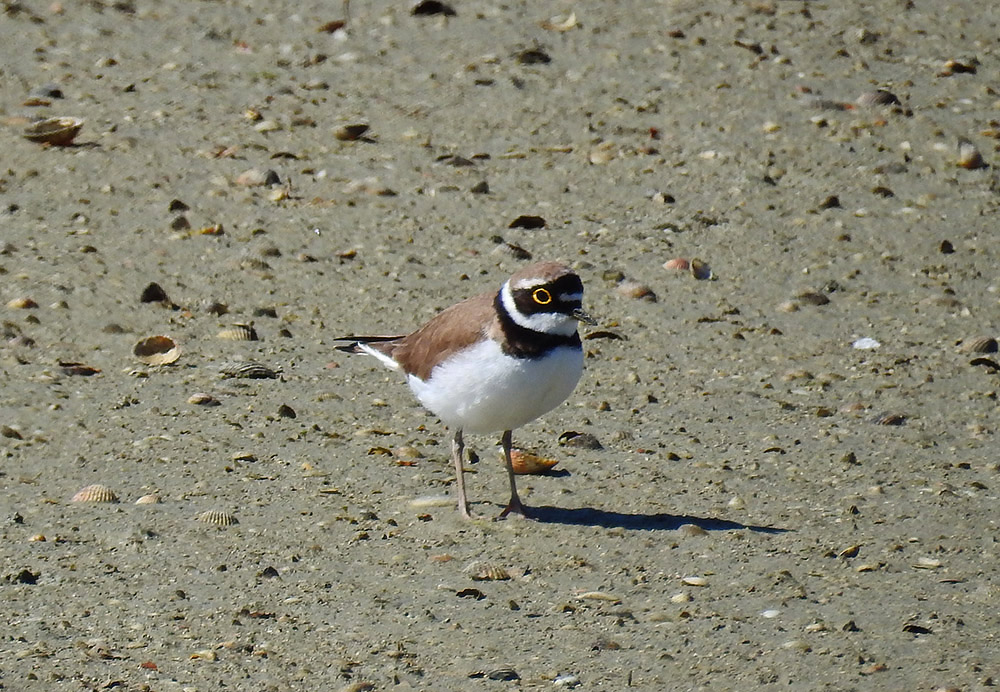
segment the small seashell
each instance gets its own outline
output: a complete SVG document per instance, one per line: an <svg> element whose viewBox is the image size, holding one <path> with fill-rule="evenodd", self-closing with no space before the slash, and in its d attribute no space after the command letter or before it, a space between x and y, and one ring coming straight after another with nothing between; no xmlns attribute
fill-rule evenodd
<svg viewBox="0 0 1000 692"><path fill-rule="evenodd" d="M691 260L690 265L690 270L693 277L698 280L709 280L715 278L710 267L707 263L697 258Z"/></svg>
<svg viewBox="0 0 1000 692"><path fill-rule="evenodd" d="M876 107L894 105L900 104L900 100L896 95L889 91L884 89L876 89L864 92L857 98L855 103L861 107Z"/></svg>
<svg viewBox="0 0 1000 692"><path fill-rule="evenodd" d="M861 546L859 545L852 545L840 551L837 555L840 558L851 558L856 557L859 553Z"/></svg>
<svg viewBox="0 0 1000 692"><path fill-rule="evenodd" d="M117 503L119 500L116 494L108 487L100 484L92 484L80 489L71 499L72 502L112 503Z"/></svg>
<svg viewBox="0 0 1000 692"><path fill-rule="evenodd" d="M361 123L341 126L336 128L333 134L336 139L342 141L354 141L362 138L369 129L370 125Z"/></svg>
<svg viewBox="0 0 1000 692"><path fill-rule="evenodd" d="M225 377L229 378L248 379L276 379L278 376L278 372L260 363L249 361L238 361L224 364L220 369L221 374Z"/></svg>
<svg viewBox="0 0 1000 692"><path fill-rule="evenodd" d="M549 31L562 32L570 31L578 26L577 19L575 13L570 13L567 17L563 18L554 17L547 21L543 21L539 24L542 28Z"/></svg>
<svg viewBox="0 0 1000 692"><path fill-rule="evenodd" d="M409 503L410 507L421 509L435 507L451 507L454 503L454 499L447 495L430 495L413 498Z"/></svg>
<svg viewBox="0 0 1000 692"><path fill-rule="evenodd" d="M971 170L982 168L986 166L982 156L977 147L970 141L964 138L959 138L958 145L958 151L957 166Z"/></svg>
<svg viewBox="0 0 1000 692"><path fill-rule="evenodd" d="M252 168L240 173L233 182L237 185L249 187L270 186L280 184L280 179L277 173L271 169L265 170L256 168Z"/></svg>
<svg viewBox="0 0 1000 692"><path fill-rule="evenodd" d="M803 304L817 306L822 306L830 303L829 297L823 293L812 291L806 291L795 297Z"/></svg>
<svg viewBox="0 0 1000 692"><path fill-rule="evenodd" d="M673 258L664 263L663 268L667 270L687 271L690 270L691 266L690 262L684 258Z"/></svg>
<svg viewBox="0 0 1000 692"><path fill-rule="evenodd" d="M84 120L72 117L56 117L38 121L30 125L22 132L22 136L30 141L55 146L67 146L71 144L84 125Z"/></svg>
<svg viewBox="0 0 1000 692"><path fill-rule="evenodd" d="M476 561L472 563L462 571L473 580L478 581L491 581L508 580L511 578L509 573L502 567L493 563Z"/></svg>
<svg viewBox="0 0 1000 692"><path fill-rule="evenodd" d="M175 362L181 356L181 348L173 339L167 336L158 335L148 337L138 342L133 349L133 353L140 361L149 365L165 365Z"/></svg>
<svg viewBox="0 0 1000 692"><path fill-rule="evenodd" d="M649 302L656 302L657 298L655 292L650 288L643 284L633 280L626 279L619 283L615 289L618 294L624 297L637 300L645 300Z"/></svg>
<svg viewBox="0 0 1000 692"><path fill-rule="evenodd" d="M708 586L708 581L705 577L693 576L688 576L681 579L682 583L690 586L703 587Z"/></svg>
<svg viewBox="0 0 1000 692"><path fill-rule="evenodd" d="M586 591L576 595L576 599L587 600L595 600L612 602L617 603L621 602L622 599L612 594L600 591Z"/></svg>
<svg viewBox="0 0 1000 692"><path fill-rule="evenodd" d="M929 570L938 569L942 564L940 560L933 558L922 556L918 558L916 563L911 566L917 569L925 569Z"/></svg>
<svg viewBox="0 0 1000 692"><path fill-rule="evenodd" d="M511 462L514 473L519 475L542 474L557 464L559 460L545 458L523 450L511 449Z"/></svg>
<svg viewBox="0 0 1000 692"><path fill-rule="evenodd" d="M221 405L221 402L211 395L203 392L199 392L191 395L187 400L188 403L193 405L208 406L216 406Z"/></svg>
<svg viewBox="0 0 1000 692"><path fill-rule="evenodd" d="M692 601L692 597L689 593L685 592L680 592L670 597L671 603L677 604L686 603Z"/></svg>
<svg viewBox="0 0 1000 692"><path fill-rule="evenodd" d="M887 412L877 416L872 419L872 422L879 425L896 426L900 426L904 424L907 418L905 414L894 412Z"/></svg>
<svg viewBox="0 0 1000 692"><path fill-rule="evenodd" d="M853 349L862 350L871 350L879 348L882 345L876 339L868 337L863 337L856 340L851 344Z"/></svg>
<svg viewBox="0 0 1000 692"><path fill-rule="evenodd" d="M416 2L411 10L412 16L430 16L434 15L451 16L457 16L457 12L449 5L438 0L422 0Z"/></svg>
<svg viewBox="0 0 1000 692"><path fill-rule="evenodd" d="M248 324L236 323L231 327L221 331L217 334L217 338L225 340L240 341L259 341L258 334L255 329L252 322Z"/></svg>
<svg viewBox="0 0 1000 692"><path fill-rule="evenodd" d="M157 282L150 282L143 290L140 296L140 302L145 303L157 302L168 303L170 302L168 296L163 288Z"/></svg>
<svg viewBox="0 0 1000 692"><path fill-rule="evenodd" d="M520 228L528 230L534 230L544 228L546 227L546 221L543 217L536 215L529 215L525 214L517 217L508 225L508 228Z"/></svg>
<svg viewBox="0 0 1000 692"><path fill-rule="evenodd" d="M588 159L589 163L596 165L606 164L613 160L617 157L618 153L617 147L613 141L605 141L591 149L588 155Z"/></svg>
<svg viewBox="0 0 1000 692"><path fill-rule="evenodd" d="M218 526L231 526L239 523L237 518L232 514L226 512L215 510L211 510L200 513L197 517L197 520L205 523L214 524Z"/></svg>
<svg viewBox="0 0 1000 692"><path fill-rule="evenodd" d="M998 353L998 341L993 337L984 337L971 338L961 344L960 351L966 353Z"/></svg>
<svg viewBox="0 0 1000 692"><path fill-rule="evenodd" d="M684 536L695 537L705 536L709 534L703 527L690 523L686 523L678 527L679 532Z"/></svg>
<svg viewBox="0 0 1000 692"><path fill-rule="evenodd" d="M140 505L159 504L163 502L159 494L153 493L140 496L135 502L136 505Z"/></svg>
<svg viewBox="0 0 1000 692"><path fill-rule="evenodd" d="M35 309L39 307L38 303L32 299L27 297L22 297L18 298L14 298L7 302L6 306L11 309Z"/></svg>

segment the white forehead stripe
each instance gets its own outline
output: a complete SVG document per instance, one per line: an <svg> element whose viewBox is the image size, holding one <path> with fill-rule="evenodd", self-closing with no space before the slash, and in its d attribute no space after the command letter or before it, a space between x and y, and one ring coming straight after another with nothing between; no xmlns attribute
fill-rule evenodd
<svg viewBox="0 0 1000 692"><path fill-rule="evenodd" d="M523 279L516 282L513 287L515 290L538 286L549 283L549 280L540 277Z"/></svg>

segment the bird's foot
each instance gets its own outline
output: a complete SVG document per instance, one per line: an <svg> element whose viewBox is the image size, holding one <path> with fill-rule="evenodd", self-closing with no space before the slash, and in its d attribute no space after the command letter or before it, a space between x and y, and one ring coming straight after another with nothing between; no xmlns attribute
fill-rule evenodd
<svg viewBox="0 0 1000 692"><path fill-rule="evenodd" d="M498 515L497 520L501 520L505 519L509 516L519 519L526 520L534 519L530 515L527 507L524 506L519 499L515 497L508 504L500 514Z"/></svg>

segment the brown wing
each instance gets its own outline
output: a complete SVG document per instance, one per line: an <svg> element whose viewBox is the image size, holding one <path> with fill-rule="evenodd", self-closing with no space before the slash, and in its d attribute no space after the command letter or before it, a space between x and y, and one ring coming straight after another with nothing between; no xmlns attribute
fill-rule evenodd
<svg viewBox="0 0 1000 692"><path fill-rule="evenodd" d="M467 299L444 310L416 331L394 344L390 355L408 373L426 381L435 366L448 358L457 351L483 338L487 333L495 318L493 303L496 293L487 293Z"/></svg>

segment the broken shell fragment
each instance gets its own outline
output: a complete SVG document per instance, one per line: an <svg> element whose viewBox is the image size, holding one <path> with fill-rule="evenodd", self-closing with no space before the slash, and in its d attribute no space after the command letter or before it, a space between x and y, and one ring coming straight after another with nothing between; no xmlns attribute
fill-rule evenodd
<svg viewBox="0 0 1000 692"><path fill-rule="evenodd" d="M958 144L958 157L956 162L958 166L966 169L973 170L985 167L986 165L981 154L976 146L970 141L964 138L960 138Z"/></svg>
<svg viewBox="0 0 1000 692"><path fill-rule="evenodd" d="M338 127L334 131L334 136L337 140L344 141L353 141L361 139L369 129L369 124L351 124Z"/></svg>
<svg viewBox="0 0 1000 692"><path fill-rule="evenodd" d="M27 297L21 297L15 298L7 302L6 306L11 309L34 309L39 307L38 303L32 299Z"/></svg>
<svg viewBox="0 0 1000 692"><path fill-rule="evenodd" d="M687 577L682 577L681 582L689 586L704 587L708 585L708 581L706 578L698 576L691 576Z"/></svg>
<svg viewBox="0 0 1000 692"><path fill-rule="evenodd" d="M219 526L231 526L239 523L237 518L232 514L226 512L215 510L211 510L200 513L197 517L198 521Z"/></svg>
<svg viewBox="0 0 1000 692"><path fill-rule="evenodd" d="M140 361L149 365L166 365L174 362L181 356L181 348L174 340L167 336L157 335L140 340L133 348L133 353Z"/></svg>
<svg viewBox="0 0 1000 692"><path fill-rule="evenodd" d="M713 272L707 263L697 258L691 260L690 265L690 270L693 277L698 280L709 280L714 278Z"/></svg>
<svg viewBox="0 0 1000 692"><path fill-rule="evenodd" d="M24 138L34 142L54 146L69 146L83 127L84 120L73 117L56 117L38 121L26 127L22 134Z"/></svg>
<svg viewBox="0 0 1000 692"><path fill-rule="evenodd" d="M966 353L996 353L999 351L997 338L985 336L971 339L966 341L961 344L960 351Z"/></svg>
<svg viewBox="0 0 1000 692"><path fill-rule="evenodd" d="M644 300L650 302L656 302L657 298L656 294L649 286L633 280L626 279L619 283L615 290L620 296L636 300Z"/></svg>
<svg viewBox="0 0 1000 692"><path fill-rule="evenodd" d="M202 392L197 393L193 394L186 400L189 404L209 407L210 406L217 406L222 403L210 394Z"/></svg>
<svg viewBox="0 0 1000 692"><path fill-rule="evenodd" d="M861 107L874 107L894 105L900 104L900 100L896 95L889 91L884 89L877 89L864 92L856 99L856 104Z"/></svg>
<svg viewBox="0 0 1000 692"><path fill-rule="evenodd" d="M494 563L475 561L462 571L469 576L473 581L497 581L508 580L511 578L506 569Z"/></svg>
<svg viewBox="0 0 1000 692"><path fill-rule="evenodd" d="M81 489L71 497L71 502L110 503L116 503L120 500L115 493L108 487L100 484L92 484Z"/></svg>
<svg viewBox="0 0 1000 692"><path fill-rule="evenodd" d="M516 449L511 449L511 462L514 473L519 475L540 474L544 473L556 465L559 460L553 459L545 458L527 451Z"/></svg>
<svg viewBox="0 0 1000 692"><path fill-rule="evenodd" d="M246 324L242 323L236 323L231 327L219 332L217 336L219 339L237 341L255 341L259 340L258 334L254 328L253 323Z"/></svg>

